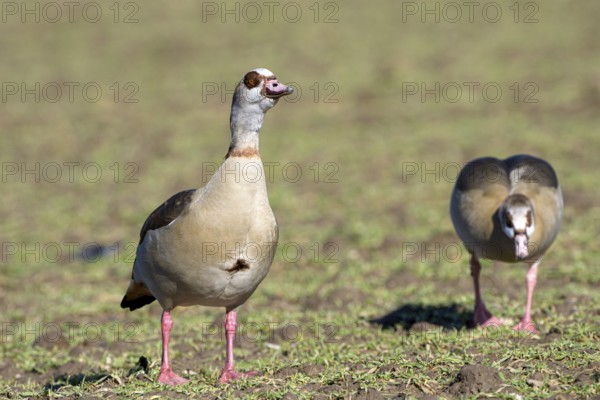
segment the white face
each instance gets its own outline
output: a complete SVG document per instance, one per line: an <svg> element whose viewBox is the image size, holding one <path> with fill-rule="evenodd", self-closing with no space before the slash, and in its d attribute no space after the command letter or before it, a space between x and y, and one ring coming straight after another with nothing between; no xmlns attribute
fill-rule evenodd
<svg viewBox="0 0 600 400"><path fill-rule="evenodd" d="M252 70L263 76L274 76L274 74L269 70L265 68L256 68Z"/></svg>
<svg viewBox="0 0 600 400"><path fill-rule="evenodd" d="M529 238L531 237L535 229L535 220L533 211L529 206L523 205L517 205L519 206L510 207L503 210L500 218L501 222L501 226L504 232L510 239L514 238L516 233L524 233Z"/></svg>
<svg viewBox="0 0 600 400"><path fill-rule="evenodd" d="M241 107L250 109L256 107L263 113L274 106L280 97L287 95L293 92L292 88L278 82L274 74L270 71L264 68L256 68L246 74L240 82L238 89L239 101L246 103Z"/></svg>

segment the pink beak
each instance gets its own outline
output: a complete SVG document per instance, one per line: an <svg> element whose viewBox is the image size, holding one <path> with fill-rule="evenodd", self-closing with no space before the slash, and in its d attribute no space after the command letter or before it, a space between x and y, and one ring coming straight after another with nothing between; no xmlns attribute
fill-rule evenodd
<svg viewBox="0 0 600 400"><path fill-rule="evenodd" d="M515 251L515 255L518 259L522 260L528 257L528 239L526 234L522 233L517 233L514 237Z"/></svg>
<svg viewBox="0 0 600 400"><path fill-rule="evenodd" d="M265 86L265 93L267 97L272 98L276 98L293 93L293 88L280 83L275 79L268 79Z"/></svg>

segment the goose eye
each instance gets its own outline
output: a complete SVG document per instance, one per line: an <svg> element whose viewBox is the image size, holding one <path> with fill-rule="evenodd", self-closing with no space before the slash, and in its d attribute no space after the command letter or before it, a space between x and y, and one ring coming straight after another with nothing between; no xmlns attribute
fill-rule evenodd
<svg viewBox="0 0 600 400"><path fill-rule="evenodd" d="M254 71L251 71L246 74L244 78L244 85L249 89L251 89L257 86L260 82L258 73Z"/></svg>
<svg viewBox="0 0 600 400"><path fill-rule="evenodd" d="M512 221L508 215L505 218L505 223L507 227L512 228L513 228L513 224Z"/></svg>
<svg viewBox="0 0 600 400"><path fill-rule="evenodd" d="M532 224L532 217L531 212L527 212L527 226L531 226Z"/></svg>

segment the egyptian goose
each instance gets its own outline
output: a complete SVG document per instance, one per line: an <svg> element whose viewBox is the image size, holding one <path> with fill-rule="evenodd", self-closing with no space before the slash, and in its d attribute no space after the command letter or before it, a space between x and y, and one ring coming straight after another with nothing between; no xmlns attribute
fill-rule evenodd
<svg viewBox="0 0 600 400"><path fill-rule="evenodd" d="M245 376L253 376L255 372L241 373L234 370L233 343L236 327L236 309L246 301L265 277L272 263L278 236L278 226L268 200L264 170L259 153L259 133L266 112L274 106L282 96L292 93L293 89L279 82L273 73L266 69L258 68L247 73L236 87L231 108L230 124L232 139L224 162L203 188L183 191L174 195L150 214L142 228L130 283L120 307L134 310L157 300L163 309L161 321L162 337L162 362L158 382L175 386L189 381L173 373L169 362L168 347L172 323L170 312L174 307L199 305L215 307L225 307L226 361L219 378L220 384Z"/></svg>
<svg viewBox="0 0 600 400"><path fill-rule="evenodd" d="M487 326L498 326L501 322L487 310L481 296L479 282L480 267L479 258L484 258L512 263L522 261L530 265L526 277L527 299L524 317L513 329L537 332L531 317L531 309L533 293L537 278L537 270L541 259L554 240L559 230L562 218L563 202L560 186L555 172L550 164L542 159L527 155L515 155L504 160L488 157L476 159L470 162L461 170L453 191L450 206L451 218L458 236L463 242L470 255L471 274L474 282L475 298L474 321L476 325Z"/></svg>

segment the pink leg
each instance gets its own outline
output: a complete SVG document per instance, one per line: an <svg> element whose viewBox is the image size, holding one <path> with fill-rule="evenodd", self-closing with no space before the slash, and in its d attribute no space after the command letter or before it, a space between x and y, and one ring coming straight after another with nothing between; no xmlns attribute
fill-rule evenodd
<svg viewBox="0 0 600 400"><path fill-rule="evenodd" d="M236 372L234 366L233 346L236 329L236 321L237 315L235 310L231 310L226 313L225 323L226 337L226 360L225 365L220 375L218 383L222 384L244 377L248 377L257 375L257 372L253 371L245 372L247 373Z"/></svg>
<svg viewBox="0 0 600 400"><path fill-rule="evenodd" d="M475 324L484 327L494 326L498 327L502 325L502 323L488 311L482 299L480 291L479 279L481 267L479 262L474 254L471 254L470 262L471 270L471 274L473 278L475 294L475 302L474 315L473 319Z"/></svg>
<svg viewBox="0 0 600 400"><path fill-rule="evenodd" d="M163 310L161 321L162 339L162 362L160 372L158 379L159 383L167 384L173 386L189 382L190 381L177 375L171 369L168 356L168 346L172 325L172 321L169 310Z"/></svg>
<svg viewBox="0 0 600 400"><path fill-rule="evenodd" d="M513 327L513 329L523 331L528 331L533 333L538 332L531 318L531 309L534 289L536 285L537 279L537 272L539 263L539 259L531 265L526 275L527 293L526 308L525 313L522 319L518 324Z"/></svg>

